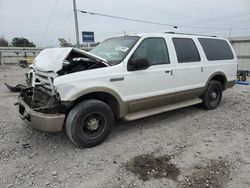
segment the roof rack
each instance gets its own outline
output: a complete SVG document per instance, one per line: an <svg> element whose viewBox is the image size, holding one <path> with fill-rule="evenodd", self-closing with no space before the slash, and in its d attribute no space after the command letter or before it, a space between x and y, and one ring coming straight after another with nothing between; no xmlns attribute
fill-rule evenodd
<svg viewBox="0 0 250 188"><path fill-rule="evenodd" d="M171 32L163 32L166 34L176 34L189 35L202 36L212 37L216 37L217 36L209 35L196 34L188 33L183 33L175 32L169 31Z"/></svg>

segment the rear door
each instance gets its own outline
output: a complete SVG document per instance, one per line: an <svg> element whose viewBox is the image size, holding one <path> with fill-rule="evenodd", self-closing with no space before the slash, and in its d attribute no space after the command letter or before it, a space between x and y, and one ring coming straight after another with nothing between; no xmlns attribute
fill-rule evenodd
<svg viewBox="0 0 250 188"><path fill-rule="evenodd" d="M195 42L194 39L190 38L178 37L173 37L172 39L173 43L176 53L176 60L177 62L175 67L174 74L176 81L176 92L187 92L195 90L200 88L204 86L202 79L201 80L203 68L200 55Z"/></svg>

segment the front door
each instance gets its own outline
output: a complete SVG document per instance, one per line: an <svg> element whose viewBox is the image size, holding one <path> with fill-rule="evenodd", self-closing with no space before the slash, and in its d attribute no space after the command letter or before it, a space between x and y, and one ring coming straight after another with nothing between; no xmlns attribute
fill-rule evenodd
<svg viewBox="0 0 250 188"><path fill-rule="evenodd" d="M127 71L124 81L124 86L121 90L126 101L128 101L129 107L129 113L138 111L163 105L167 103L167 99L166 96L171 93L175 92L174 78L172 72L172 66L169 59L169 55L165 39L160 37L155 37L153 38L147 38L143 40L134 52L128 61L126 66L130 66L130 62L134 59L139 58L146 58L149 63L149 67L144 70L139 70Z"/></svg>

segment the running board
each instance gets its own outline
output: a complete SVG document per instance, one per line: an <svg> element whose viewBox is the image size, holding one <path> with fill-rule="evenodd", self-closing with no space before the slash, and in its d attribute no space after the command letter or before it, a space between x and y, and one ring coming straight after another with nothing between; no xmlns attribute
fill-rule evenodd
<svg viewBox="0 0 250 188"><path fill-rule="evenodd" d="M189 100L173 104L150 109L142 111L129 114L127 114L124 118L125 121L130 121L146 117L161 113L177 109L193 105L201 103L203 101L199 98L197 98L195 99Z"/></svg>

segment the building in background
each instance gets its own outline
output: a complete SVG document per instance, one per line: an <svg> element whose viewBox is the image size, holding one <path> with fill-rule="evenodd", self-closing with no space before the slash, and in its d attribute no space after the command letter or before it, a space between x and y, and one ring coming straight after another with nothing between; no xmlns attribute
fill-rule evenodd
<svg viewBox="0 0 250 188"><path fill-rule="evenodd" d="M236 38L231 38L230 41L237 55L238 61L239 62L238 69L241 70L246 70L250 71L250 37L234 37Z"/></svg>

